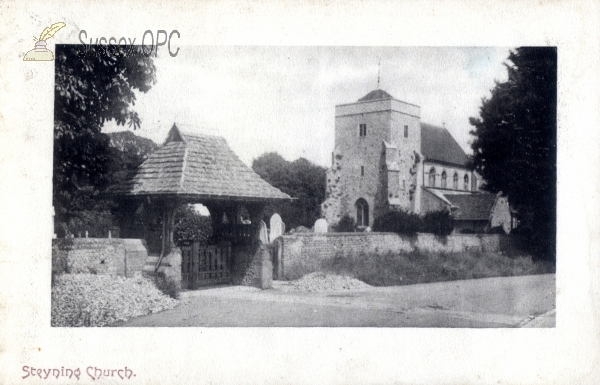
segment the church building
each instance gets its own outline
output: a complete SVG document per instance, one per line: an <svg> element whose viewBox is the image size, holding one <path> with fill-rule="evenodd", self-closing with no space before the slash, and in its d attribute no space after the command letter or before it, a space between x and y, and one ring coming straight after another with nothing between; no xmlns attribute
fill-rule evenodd
<svg viewBox="0 0 600 385"><path fill-rule="evenodd" d="M457 224L456 231L465 228L480 232L483 227L503 226L506 232L510 232L510 213L506 198L478 191L482 179L468 167L468 157L446 128L422 123L419 106L398 100L379 88L353 103L337 105L335 109L335 148L332 154L332 165L326 174L326 199L322 205L322 211L328 223L335 224L346 214L352 216L360 227L372 226L374 219L392 210L403 209L407 211L422 214L433 210L447 209L453 212Z"/></svg>

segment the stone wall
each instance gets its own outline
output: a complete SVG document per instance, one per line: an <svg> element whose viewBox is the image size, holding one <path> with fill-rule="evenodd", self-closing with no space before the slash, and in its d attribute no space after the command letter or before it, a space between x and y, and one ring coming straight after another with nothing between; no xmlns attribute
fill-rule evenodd
<svg viewBox="0 0 600 385"><path fill-rule="evenodd" d="M67 271L73 273L90 273L106 275L114 275L132 277L141 273L147 257L147 250L142 240L138 239L94 238L75 238L73 239L54 239L52 246L52 255L53 271Z"/></svg>
<svg viewBox="0 0 600 385"><path fill-rule="evenodd" d="M261 243L252 245L232 247L232 254L233 261L232 272L232 280L233 284L237 285L258 287L263 289L272 288L273 272L273 264L271 260L271 254L269 250L269 246Z"/></svg>
<svg viewBox="0 0 600 385"><path fill-rule="evenodd" d="M403 236L393 233L330 233L326 234L300 233L299 234L285 235L276 240L278 251L273 255L280 255L277 259L276 278L289 280L298 278L305 274L320 270L323 262L338 257L347 257L364 253L371 253L384 254L389 252L396 253L409 253L415 251L423 253L456 253L468 251L480 251L489 252L510 251L519 250L519 242L518 238L498 234L490 235L459 234L447 236L438 236L431 234L418 234L414 236Z"/></svg>

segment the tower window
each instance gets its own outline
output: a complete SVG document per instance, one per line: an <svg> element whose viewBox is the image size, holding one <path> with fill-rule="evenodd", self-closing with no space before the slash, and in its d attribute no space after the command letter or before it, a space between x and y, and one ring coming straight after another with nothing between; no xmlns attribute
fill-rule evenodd
<svg viewBox="0 0 600 385"><path fill-rule="evenodd" d="M405 125L404 128L404 137L407 138L408 138L408 125Z"/></svg>
<svg viewBox="0 0 600 385"><path fill-rule="evenodd" d="M458 182L459 176L458 178L458 173L455 172L453 178L453 188L456 190L458 190Z"/></svg>
<svg viewBox="0 0 600 385"><path fill-rule="evenodd" d="M361 166L361 176L364 176L364 166Z"/></svg>
<svg viewBox="0 0 600 385"><path fill-rule="evenodd" d="M359 136L362 137L366 137L367 133L367 125L365 124L360 124L359 127Z"/></svg>
<svg viewBox="0 0 600 385"><path fill-rule="evenodd" d="M464 188L465 190L469 190L469 179L468 174L465 174L464 179Z"/></svg>
<svg viewBox="0 0 600 385"><path fill-rule="evenodd" d="M445 171L443 171L441 175L441 186L442 188L446 188L447 186L447 176Z"/></svg>

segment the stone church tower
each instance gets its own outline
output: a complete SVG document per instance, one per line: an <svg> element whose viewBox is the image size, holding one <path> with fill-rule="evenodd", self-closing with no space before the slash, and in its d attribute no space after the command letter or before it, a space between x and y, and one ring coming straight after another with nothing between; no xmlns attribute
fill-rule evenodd
<svg viewBox="0 0 600 385"><path fill-rule="evenodd" d="M421 174L421 140L420 107L397 100L383 90L374 90L354 103L335 106L335 149L332 155L332 166L327 172L326 200L322 205L322 211L328 223L333 224L337 223L343 215L348 214L354 218L359 226L373 226L373 219L392 209L402 209L419 212L420 190L418 186L417 175Z"/></svg>

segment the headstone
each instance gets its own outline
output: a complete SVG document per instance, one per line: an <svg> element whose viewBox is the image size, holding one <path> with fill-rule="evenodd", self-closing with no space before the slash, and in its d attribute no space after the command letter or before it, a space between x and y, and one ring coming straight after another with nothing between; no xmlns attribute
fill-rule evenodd
<svg viewBox="0 0 600 385"><path fill-rule="evenodd" d="M273 241L284 233L284 228L285 226L279 214L275 213L270 219L270 243L274 242Z"/></svg>
<svg viewBox="0 0 600 385"><path fill-rule="evenodd" d="M88 232L86 229L85 234L85 238L88 238Z"/></svg>
<svg viewBox="0 0 600 385"><path fill-rule="evenodd" d="M260 226L259 238L260 240L263 244L267 244L268 242L268 236L266 223L263 221L261 221Z"/></svg>
<svg viewBox="0 0 600 385"><path fill-rule="evenodd" d="M314 227L314 232L317 233L327 233L328 231L328 225L326 220L322 218L316 221Z"/></svg>

